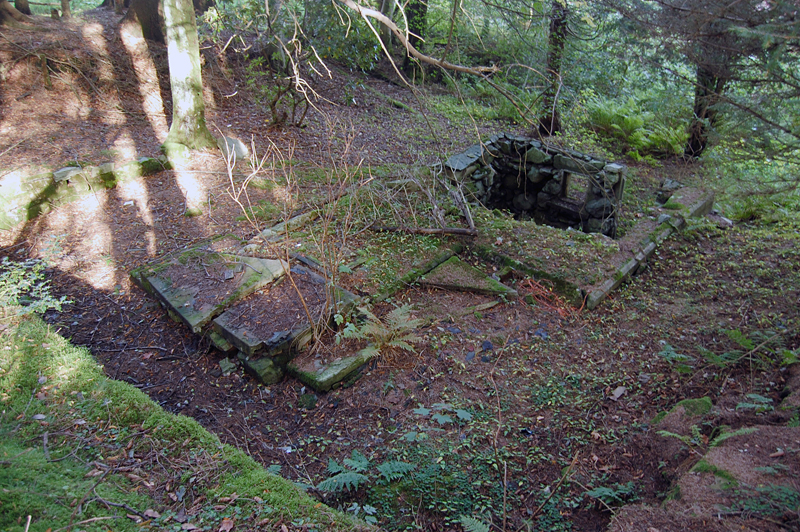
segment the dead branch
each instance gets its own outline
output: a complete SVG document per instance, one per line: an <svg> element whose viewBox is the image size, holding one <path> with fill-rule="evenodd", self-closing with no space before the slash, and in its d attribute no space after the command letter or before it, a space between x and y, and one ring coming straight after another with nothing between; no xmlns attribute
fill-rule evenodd
<svg viewBox="0 0 800 532"><path fill-rule="evenodd" d="M397 37L406 49L408 54L422 62L449 70L461 72L483 77L498 72L499 68L493 65L489 67L469 67L450 63L443 59L438 59L421 53L410 43L405 33L399 29L395 23L381 12L358 4L353 0L338 0L343 4L363 17L364 19L371 18L376 20L391 30L393 34Z"/></svg>
<svg viewBox="0 0 800 532"><path fill-rule="evenodd" d="M373 231L396 232L403 232L411 234L448 235L446 234L469 236L474 237L478 236L478 231L474 229L448 227L438 228L414 228L402 226L382 226L374 225L370 227Z"/></svg>

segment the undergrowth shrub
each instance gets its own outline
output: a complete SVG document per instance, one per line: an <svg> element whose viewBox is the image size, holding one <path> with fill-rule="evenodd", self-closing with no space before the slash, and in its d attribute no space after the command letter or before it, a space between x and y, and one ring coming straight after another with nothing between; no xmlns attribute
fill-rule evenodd
<svg viewBox="0 0 800 532"><path fill-rule="evenodd" d="M51 295L49 283L46 279L44 272L46 265L40 260L31 259L20 262L9 260L8 257L3 257L0 267L0 319L6 319L12 316L19 316L37 313L41 314L50 309L61 310L63 304L70 303L64 295L58 298Z"/></svg>
<svg viewBox="0 0 800 532"><path fill-rule="evenodd" d="M629 150L628 155L635 159L641 159L643 155L674 155L682 153L688 137L686 130L679 122L675 123L674 118L647 108L650 99L646 96L632 96L625 98L608 98L588 90L582 94L588 125L594 129L599 130L624 143Z"/></svg>

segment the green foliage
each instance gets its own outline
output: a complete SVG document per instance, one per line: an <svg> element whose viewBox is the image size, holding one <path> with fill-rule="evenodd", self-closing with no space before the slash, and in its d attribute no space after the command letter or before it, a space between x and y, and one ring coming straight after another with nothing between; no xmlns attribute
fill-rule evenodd
<svg viewBox="0 0 800 532"><path fill-rule="evenodd" d="M417 467L412 464L394 460L378 464L375 468L380 475L376 478L371 470L372 462L358 450L353 450L350 458L344 459L341 465L331 458L329 458L327 471L332 475L318 484L316 488L321 491L339 494L345 491L355 490L363 485L380 479L387 483L402 479Z"/></svg>
<svg viewBox="0 0 800 532"><path fill-rule="evenodd" d="M20 316L36 313L40 314L50 309L61 310L63 304L72 303L64 296L57 298L51 295L49 283L44 275L45 265L42 261L31 259L21 262L11 261L7 257L3 257L0 267L0 309L3 317Z"/></svg>
<svg viewBox="0 0 800 532"><path fill-rule="evenodd" d="M368 480L368 477L362 474L351 471L343 471L319 483L316 487L320 491L337 493L346 490L356 489Z"/></svg>
<svg viewBox="0 0 800 532"><path fill-rule="evenodd" d="M739 513L757 516L763 519L780 520L782 527L789 529L795 529L800 523L800 493L795 487L783 485L768 484L754 488L744 488L731 490L731 495L734 499L733 504L726 510L732 513Z"/></svg>
<svg viewBox="0 0 800 532"><path fill-rule="evenodd" d="M740 410L744 409L753 410L757 413L763 413L775 409L772 405L773 400L755 393L746 394L747 401L744 401L737 404L736 410Z"/></svg>
<svg viewBox="0 0 800 532"><path fill-rule="evenodd" d="M677 352L674 347L664 341L662 350L658 354L673 366L676 371L680 373L691 373L693 367L688 363L693 361L692 357Z"/></svg>
<svg viewBox="0 0 800 532"><path fill-rule="evenodd" d="M683 148L688 137L684 128L679 124L672 126L667 116L657 116L655 112L643 108L643 101L636 97L624 99L607 98L588 90L583 95L585 108L590 126L624 142L630 151L629 155L636 154L673 155L683 153Z"/></svg>
<svg viewBox="0 0 800 532"><path fill-rule="evenodd" d="M371 345L371 349L376 356L381 353L385 354L394 349L400 349L411 352L415 351L412 344L418 343L423 339L414 333L414 329L422 325L422 321L418 319L411 319L411 313L412 309L410 305L404 305L394 309L381 319L374 314L366 307L358 307L358 312L366 318L364 322L359 325L352 322L347 323L344 327L336 336L336 341L340 342L342 338L362 340L367 340Z"/></svg>
<svg viewBox="0 0 800 532"><path fill-rule="evenodd" d="M608 507L618 506L638 500L637 488L634 482L630 481L624 484L616 483L611 486L600 486L587 491L586 495L600 500Z"/></svg>
<svg viewBox="0 0 800 532"><path fill-rule="evenodd" d="M459 522L463 527L466 532L490 532L490 525L469 516L461 515L459 518Z"/></svg>

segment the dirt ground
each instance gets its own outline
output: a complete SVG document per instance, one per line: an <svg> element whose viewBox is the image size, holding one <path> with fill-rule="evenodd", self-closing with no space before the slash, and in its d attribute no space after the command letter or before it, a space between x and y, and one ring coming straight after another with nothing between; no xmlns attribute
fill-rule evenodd
<svg viewBox="0 0 800 532"><path fill-rule="evenodd" d="M750 424L785 425L792 414L774 409L739 408L747 394L757 394L777 405L787 379L786 367L755 360L766 351L752 350L745 362L722 367L698 362L686 373L678 370L668 353L729 352L741 346L721 331L776 331L785 350L797 349L800 297L795 246L788 240L764 240L756 250L748 226L722 230L712 226L665 243L652 265L593 312L578 312L555 301L532 306L516 299L491 306L492 297L411 287L374 309L381 316L397 304L410 303L425 325L415 331L421 340L413 353L396 351L374 360L349 386L316 396L313 409L300 399L311 392L291 378L266 388L241 371L223 374L219 364L224 355L174 321L128 279L128 272L150 259L224 232L248 241L266 223L244 221L236 193L247 174L229 175L219 153L201 152L182 167L101 191L0 234L3 255L15 259L34 257L48 260L54 292L73 300L61 313L48 313L47 320L78 345L88 347L110 376L133 384L166 409L193 417L226 442L243 449L265 465L279 465L285 477L314 486L328 476L329 458L341 462L357 450L377 463L393 458L448 463L469 478L476 493L463 499L488 506L440 508L421 497L395 525L431 530L456 530L457 514L488 515L503 516L502 529L605 530L621 503L643 503L640 518L617 519L619 530L679 530L703 525L677 510L648 527L641 524L667 496L670 488L699 459L698 449L657 434L652 418L685 398L712 397L716 410L682 428L699 426L706 440L722 424L734 430ZM4 68L0 96L0 166L3 174L57 169L72 161L94 164L156 155L167 131L170 108L165 50L120 27L112 11L94 10L71 22L41 20L36 30L0 30L0 58ZM390 168L430 162L468 147L482 134L525 129L509 123L456 123L432 112L429 135L413 114L390 105L374 91L414 107L419 98L399 84L334 68L333 79L314 78L312 85L320 97L303 127L272 128L239 77L241 57L217 57L206 49L207 119L212 130L253 142L257 152L280 159L301 175L290 192L280 187L251 189L249 201L283 203L284 212L298 212L331 194L326 179L301 178L332 166L390 169L384 180L404 178ZM692 179L692 165L672 161L657 169L642 167L631 191L644 206L662 176ZM798 526L798 516L762 519L735 509L705 528L768 530ZM798 478L797 446L781 449L789 459L772 478ZM333 506L376 496L363 490L346 497L318 496ZM326 357L346 355L353 346L328 341ZM601 486L613 490L614 497L586 496ZM43 78L41 56L48 56L49 83ZM185 216L187 209L200 206L200 216ZM646 211L630 210L628 217L646 216ZM497 267L482 263L488 274ZM635 494L622 488L634 483Z"/></svg>

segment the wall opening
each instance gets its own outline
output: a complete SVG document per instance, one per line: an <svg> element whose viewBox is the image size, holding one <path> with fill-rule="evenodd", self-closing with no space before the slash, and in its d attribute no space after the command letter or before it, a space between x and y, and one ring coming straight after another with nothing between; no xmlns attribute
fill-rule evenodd
<svg viewBox="0 0 800 532"><path fill-rule="evenodd" d="M490 136L486 142L472 146L465 151L449 158L443 167L453 181L461 184L467 198L490 208L508 209L518 217L532 219L536 222L562 228L572 227L590 233L600 233L614 238L617 231L617 220L628 169L623 165L532 139L505 134Z"/></svg>

